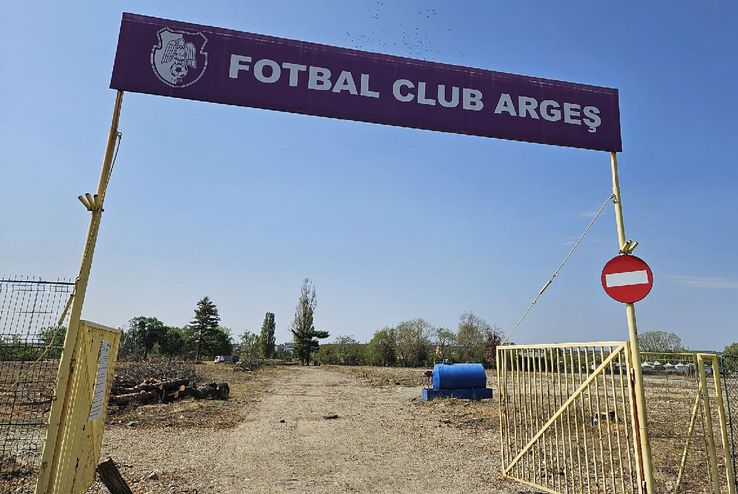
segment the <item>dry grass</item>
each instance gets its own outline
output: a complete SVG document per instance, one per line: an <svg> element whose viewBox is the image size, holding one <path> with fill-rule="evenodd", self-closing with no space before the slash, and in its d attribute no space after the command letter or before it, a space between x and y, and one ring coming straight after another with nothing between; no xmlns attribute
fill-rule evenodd
<svg viewBox="0 0 738 494"><path fill-rule="evenodd" d="M384 367L362 366L324 366L327 368L352 375L361 379L367 384L371 386L389 386L393 385L408 386L421 386L426 383L426 379L423 374L426 369L422 368L406 368Z"/></svg>

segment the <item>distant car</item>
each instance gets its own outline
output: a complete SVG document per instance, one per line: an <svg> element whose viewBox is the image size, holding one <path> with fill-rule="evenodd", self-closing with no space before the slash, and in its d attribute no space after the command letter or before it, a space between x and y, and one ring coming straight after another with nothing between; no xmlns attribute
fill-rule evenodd
<svg viewBox="0 0 738 494"><path fill-rule="evenodd" d="M214 358L214 363L220 363L231 362L235 363L239 361L239 356L235 355L219 355Z"/></svg>

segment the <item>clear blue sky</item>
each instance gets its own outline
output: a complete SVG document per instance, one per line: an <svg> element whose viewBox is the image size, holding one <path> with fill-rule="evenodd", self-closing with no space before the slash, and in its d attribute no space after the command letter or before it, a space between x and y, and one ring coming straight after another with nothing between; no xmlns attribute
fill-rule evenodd
<svg viewBox="0 0 738 494"><path fill-rule="evenodd" d="M421 316L435 325L455 328L460 313L470 310L506 330L513 324L611 190L609 156L605 153L381 126L128 93L121 118L123 142L109 191L84 317L115 327L138 315L153 315L174 326L188 323L197 300L207 294L218 304L224 325L235 331L258 330L266 310L276 312L278 340L285 341L303 277L312 278L318 291L317 326L336 335L351 334L363 341L381 327ZM0 40L0 233L0 273L75 277L88 218L75 196L95 188L114 96L108 87L122 10L285 37L465 65L620 88L624 152L620 164L627 235L641 242L636 254L650 262L655 274L655 288L637 308L640 331L658 329L677 332L692 349L719 349L738 338L738 195L738 167L733 149L738 135L738 7L728 2L643 3L557 2L261 2L15 2L5 5ZM627 338L624 308L604 295L598 280L603 263L618 252L611 206L515 336L517 342L555 342Z"/></svg>

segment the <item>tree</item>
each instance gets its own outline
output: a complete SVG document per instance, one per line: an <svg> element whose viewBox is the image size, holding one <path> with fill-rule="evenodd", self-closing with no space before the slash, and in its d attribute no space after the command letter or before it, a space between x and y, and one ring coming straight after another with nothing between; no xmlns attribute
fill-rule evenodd
<svg viewBox="0 0 738 494"><path fill-rule="evenodd" d="M435 333L436 357L446 361L450 356L452 346L455 342L456 338L456 334L452 331L446 328L436 328Z"/></svg>
<svg viewBox="0 0 738 494"><path fill-rule="evenodd" d="M334 344L335 357L338 364L343 365L362 365L365 361L365 351L366 345L361 344L351 336L338 336Z"/></svg>
<svg viewBox="0 0 738 494"><path fill-rule="evenodd" d="M169 357L180 356L183 352L185 344L185 336L183 331L181 328L173 327L167 327L165 331L158 341L160 353Z"/></svg>
<svg viewBox="0 0 738 494"><path fill-rule="evenodd" d="M480 362L484 360L485 352L485 344L486 336L494 331L491 325L481 318L471 312L467 312L461 315L456 340L456 345L459 360L463 362Z"/></svg>
<svg viewBox="0 0 738 494"><path fill-rule="evenodd" d="M396 338L397 356L403 366L410 366L414 367L426 365L430 361L431 353L431 343L430 338L433 328L428 322L422 319L413 319L415 320L406 321L399 323L396 328Z"/></svg>
<svg viewBox="0 0 738 494"><path fill-rule="evenodd" d="M274 355L276 342L275 337L275 318L274 313L266 312L259 337L261 355L265 358L270 358Z"/></svg>
<svg viewBox="0 0 738 494"><path fill-rule="evenodd" d="M662 352L667 353L683 351L685 349L680 338L674 333L662 331L646 331L648 332L641 333L638 338L639 344L639 350L642 352Z"/></svg>
<svg viewBox="0 0 738 494"><path fill-rule="evenodd" d="M391 366L395 365L397 360L396 347L397 343L396 338L396 330L393 328L386 328L376 331L368 345L368 357L371 365Z"/></svg>
<svg viewBox="0 0 738 494"><path fill-rule="evenodd" d="M59 357L64 346L66 334L66 326L50 326L43 329L38 333L44 348L50 348L46 355L48 358L59 358Z"/></svg>
<svg viewBox="0 0 738 494"><path fill-rule="evenodd" d="M209 340L217 338L216 331L219 326L220 319L216 305L206 296L198 302L195 311L195 316L190 325L194 333L196 341L196 359L200 360L207 345Z"/></svg>
<svg viewBox="0 0 738 494"><path fill-rule="evenodd" d="M154 317L139 316L130 320L126 334L127 335L125 349L132 355L141 357L146 360L154 345L158 343L165 333L167 329L161 321Z"/></svg>
<svg viewBox="0 0 738 494"><path fill-rule="evenodd" d="M732 372L738 371L738 342L726 346L723 352L723 360L722 358L723 365L727 371Z"/></svg>
<svg viewBox="0 0 738 494"><path fill-rule="evenodd" d="M339 359L336 350L336 344L324 344L320 346L315 358L322 364L333 365L340 364Z"/></svg>
<svg viewBox="0 0 738 494"><path fill-rule="evenodd" d="M21 338L21 335L17 335L0 336L0 362L5 361L35 361L41 354L41 350L36 345L30 344L28 338Z"/></svg>
<svg viewBox="0 0 738 494"><path fill-rule="evenodd" d="M222 326L219 326L209 333L203 343L203 355L210 357L218 355L231 355L233 351L233 346L232 333L230 329Z"/></svg>
<svg viewBox="0 0 738 494"><path fill-rule="evenodd" d="M254 333L247 331L245 331L241 337L240 342L240 355L243 360L248 361L256 359L262 351L260 337Z"/></svg>
<svg viewBox="0 0 738 494"><path fill-rule="evenodd" d="M494 368L496 365L497 347L502 343L502 332L497 326L492 326L490 329L485 331L484 338L484 350L483 363L488 368Z"/></svg>
<svg viewBox="0 0 738 494"><path fill-rule="evenodd" d="M318 339L323 339L329 336L329 332L316 330L314 326L314 314L317 303L316 291L310 280L306 278L303 282L300 295L291 327L294 343L294 351L304 366L310 364L310 357L312 353L318 350L319 346Z"/></svg>

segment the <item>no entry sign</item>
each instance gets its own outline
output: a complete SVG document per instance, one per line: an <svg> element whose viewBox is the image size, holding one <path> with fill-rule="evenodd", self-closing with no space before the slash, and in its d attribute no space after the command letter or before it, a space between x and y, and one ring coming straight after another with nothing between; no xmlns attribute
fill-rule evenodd
<svg viewBox="0 0 738 494"><path fill-rule="evenodd" d="M640 258L630 255L619 255L606 263L602 271L601 279L602 285L606 293L615 300L625 303L633 303L641 300L647 296L653 285L653 275L649 266Z"/></svg>

